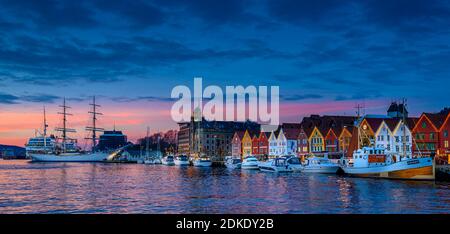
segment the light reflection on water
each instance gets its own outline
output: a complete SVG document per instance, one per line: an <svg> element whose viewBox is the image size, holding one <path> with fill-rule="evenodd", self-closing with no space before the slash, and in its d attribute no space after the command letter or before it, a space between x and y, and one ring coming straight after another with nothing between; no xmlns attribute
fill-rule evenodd
<svg viewBox="0 0 450 234"><path fill-rule="evenodd" d="M279 175L254 171L229 170L225 168L168 167L161 165L68 163L29 163L25 161L0 161L0 213L450 213L450 182L432 182L400 181L352 178L330 175L292 173Z"/></svg>

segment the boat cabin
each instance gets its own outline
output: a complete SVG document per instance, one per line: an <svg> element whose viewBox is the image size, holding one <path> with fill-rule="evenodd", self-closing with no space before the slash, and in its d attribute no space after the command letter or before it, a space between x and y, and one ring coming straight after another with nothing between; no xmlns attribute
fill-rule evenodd
<svg viewBox="0 0 450 234"><path fill-rule="evenodd" d="M386 158L385 149L380 147L364 147L361 149L357 149L359 150L354 151L353 158L353 166L356 167L365 167L383 165L386 163Z"/></svg>

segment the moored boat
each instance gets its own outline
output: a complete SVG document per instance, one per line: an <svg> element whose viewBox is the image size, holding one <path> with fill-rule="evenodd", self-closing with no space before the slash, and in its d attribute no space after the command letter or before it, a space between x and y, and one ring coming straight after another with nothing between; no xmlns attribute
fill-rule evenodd
<svg viewBox="0 0 450 234"><path fill-rule="evenodd" d="M188 166L190 165L189 161L189 157L185 155L179 155L175 157L174 160L175 165L180 166Z"/></svg>
<svg viewBox="0 0 450 234"><path fill-rule="evenodd" d="M347 160L347 163L341 166L341 167L345 173L352 176L380 178L397 179L426 180L433 180L435 177L433 166L434 167L433 159L430 157L426 157L410 158L406 157L404 158L398 155L386 154L384 153L384 149L372 147L364 147L361 149L354 151L352 160Z"/></svg>
<svg viewBox="0 0 450 234"><path fill-rule="evenodd" d="M300 161L299 158L293 155L287 155L282 157L286 158L286 162L289 166L294 172L300 172L302 170L302 166Z"/></svg>
<svg viewBox="0 0 450 234"><path fill-rule="evenodd" d="M162 162L163 165L171 166L175 165L174 158L175 157L171 155L167 155L169 156L163 157Z"/></svg>
<svg viewBox="0 0 450 234"><path fill-rule="evenodd" d="M256 157L252 156L248 156L244 158L241 165L241 169L250 170L258 170L259 168L259 162Z"/></svg>
<svg viewBox="0 0 450 234"><path fill-rule="evenodd" d="M229 156L225 158L225 166L230 169L240 169L242 164L242 163L241 159L236 157Z"/></svg>
<svg viewBox="0 0 450 234"><path fill-rule="evenodd" d="M397 153L386 153L384 147L375 147L372 141L369 146L362 146L363 139L360 124L356 124L356 131L354 135L357 146L350 159L344 159L341 168L345 173L352 176L363 177L394 179L423 180L435 180L434 159L431 157L422 157L419 151L419 155L413 157L412 153L407 152L407 150L403 150L401 154ZM402 141L403 149L406 149L406 131L403 131ZM401 122L402 128L405 128L406 124L405 114ZM405 102L401 105L405 108Z"/></svg>
<svg viewBox="0 0 450 234"><path fill-rule="evenodd" d="M73 129L67 128L67 115L71 115L66 110L71 107L66 105L66 102L64 98L62 107L64 111L59 114L63 115L63 128L56 128L56 131L62 131L62 141L57 143L52 151L53 152L48 152L38 153L30 152L29 155L33 161L38 162L99 162L106 161L109 154L105 152L87 152L81 151L77 145L75 139L70 139L67 135L67 133L76 131ZM95 102L95 96L92 101L94 102L89 105L93 106L93 110L89 112L93 115L93 127L86 127L86 130L92 131L92 137L85 139L91 139L93 142L92 149L95 149L95 145L98 138L96 136L96 132L104 130L101 128L97 128L95 124L96 119L96 115L101 114L101 113L96 112L96 107L100 107ZM46 126L46 122L44 125Z"/></svg>
<svg viewBox="0 0 450 234"><path fill-rule="evenodd" d="M308 158L303 162L301 171L307 173L315 173L332 174L336 174L339 169L340 168L338 164L331 162L326 155L323 157L319 157L313 156Z"/></svg>
<svg viewBox="0 0 450 234"><path fill-rule="evenodd" d="M268 172L293 172L293 170L289 165L287 162L287 158L283 157L281 157L277 158L271 159L266 162L263 162L259 164L259 168L261 171Z"/></svg>
<svg viewBox="0 0 450 234"><path fill-rule="evenodd" d="M212 166L212 162L210 158L208 157L201 157L193 159L193 166L198 167L210 167Z"/></svg>

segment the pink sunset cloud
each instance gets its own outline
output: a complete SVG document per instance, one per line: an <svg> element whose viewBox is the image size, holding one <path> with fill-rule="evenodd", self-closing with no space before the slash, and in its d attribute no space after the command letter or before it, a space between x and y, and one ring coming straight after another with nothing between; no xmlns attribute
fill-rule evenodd
<svg viewBox="0 0 450 234"><path fill-rule="evenodd" d="M121 102L103 101L100 110L103 114L98 119L98 126L102 127L109 131L115 126L117 130L122 130L128 137L129 141L134 141L145 136L147 125L152 132L166 131L170 129L178 129L177 123L172 120L170 111L172 104L171 102L153 102L139 101L127 103ZM22 146L26 143L27 139L35 135L37 129L42 130L43 120L42 107L17 105L1 110L0 121L0 144L8 144ZM313 114L326 114L353 115L355 111L354 107L357 101L333 101L314 102L280 102L280 118L281 122L301 122L301 117ZM89 109L88 102L79 102L75 103L69 103L72 107L70 111L73 115L68 117L68 127L76 129L77 133L72 134L72 137L79 139L80 144L85 144L86 140L83 139L89 134L84 130L85 126L90 125L90 115L87 113ZM59 110L58 104L52 104L46 106L47 112L47 121L49 125L49 133L58 134L53 130L62 124L61 116L57 114ZM365 102L366 113L381 113L385 110L387 103L382 100L370 100Z"/></svg>

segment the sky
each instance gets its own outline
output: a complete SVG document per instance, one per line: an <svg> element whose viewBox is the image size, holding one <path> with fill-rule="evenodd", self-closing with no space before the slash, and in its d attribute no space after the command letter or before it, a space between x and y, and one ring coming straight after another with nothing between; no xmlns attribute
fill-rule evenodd
<svg viewBox="0 0 450 234"><path fill-rule="evenodd" d="M193 86L193 77L203 77L203 85L217 85L221 87L228 85L275 85L280 87L280 119L285 122L299 122L303 116L314 114L354 115L356 104L363 104L365 113L384 114L391 101L407 98L410 113L416 116L423 112L435 112L449 105L448 93L450 68L450 3L446 1L416 0L380 1L376 0L358 1L321 0L309 1L281 0L228 0L224 1L194 0L187 1L177 0L131 1L103 0L53 1L0 0L0 144L25 145L27 138L35 135L35 129L42 129L42 108L46 106L49 125L51 129L61 124L58 108L64 96L74 115L69 117L69 126L77 129L76 137L81 138L87 135L83 129L89 120L88 112L90 99L95 95L104 115L99 118L99 124L106 129L116 128L124 131L132 141L145 135L147 125L154 132L177 128L177 124L170 118L170 108L175 100L170 99L171 89L178 85Z"/></svg>

